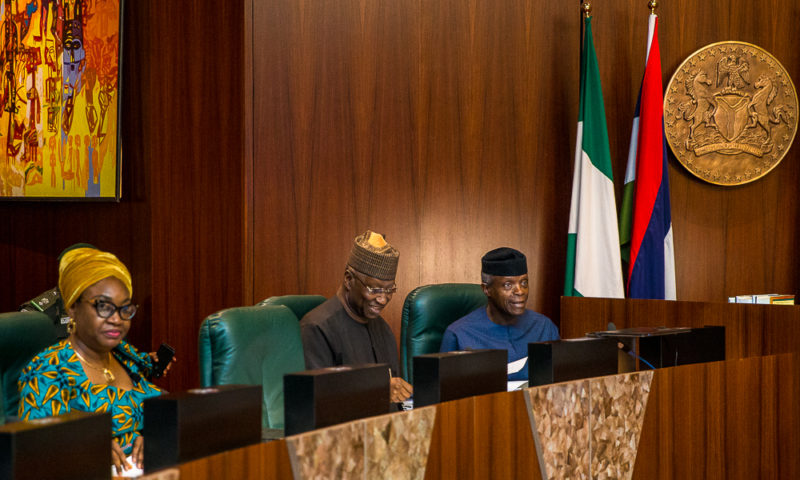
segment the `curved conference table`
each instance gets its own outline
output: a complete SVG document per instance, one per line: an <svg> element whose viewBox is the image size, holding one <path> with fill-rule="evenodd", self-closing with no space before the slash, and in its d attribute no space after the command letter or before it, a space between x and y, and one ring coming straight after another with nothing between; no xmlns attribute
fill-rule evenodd
<svg viewBox="0 0 800 480"><path fill-rule="evenodd" d="M562 299L562 327L565 339L603 328L612 320L621 328L637 321L639 325L694 326L726 324L728 361L681 366L474 397L355 422L233 450L176 466L172 471L187 480L310 478L315 473L325 478L523 479L543 478L536 442L552 477L577 468L593 468L591 477L613 470L623 478L647 479L704 478L800 478L800 351L800 307L740 305L593 299ZM626 375L647 375L648 387L638 387L636 394L612 393L613 401L594 398L596 387L610 386ZM595 432L596 419L589 422L591 433L607 443L586 449L586 423L587 418L600 418L610 426L606 432ZM636 400L628 413L609 413L612 407L648 392L646 402ZM635 417L642 420L637 452L634 437L618 440L635 428ZM552 420L559 414L575 427L572 431ZM541 412L542 401L556 399L549 407L556 413ZM147 478L177 478L162 472ZM621 451L615 443L625 443Z"/></svg>

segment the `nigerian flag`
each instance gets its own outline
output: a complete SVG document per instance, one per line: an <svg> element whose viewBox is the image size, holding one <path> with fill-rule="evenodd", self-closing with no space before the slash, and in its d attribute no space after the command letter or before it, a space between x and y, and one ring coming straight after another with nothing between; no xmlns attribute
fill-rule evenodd
<svg viewBox="0 0 800 480"><path fill-rule="evenodd" d="M569 223L565 288L564 296L607 297L624 298L613 177L599 71L592 39L591 18L587 17L585 21L584 42L581 58L581 89L574 172Z"/></svg>

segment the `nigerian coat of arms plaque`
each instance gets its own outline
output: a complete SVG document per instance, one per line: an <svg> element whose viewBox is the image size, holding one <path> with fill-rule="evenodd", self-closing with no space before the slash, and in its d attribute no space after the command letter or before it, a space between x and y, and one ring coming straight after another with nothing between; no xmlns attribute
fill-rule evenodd
<svg viewBox="0 0 800 480"><path fill-rule="evenodd" d="M760 47L742 42L728 41L711 44L693 53L680 65L669 82L664 99L664 127L667 140L678 161L695 176L710 183L729 186L751 182L765 175L777 166L790 148L797 129L797 94L792 80L780 62Z"/></svg>

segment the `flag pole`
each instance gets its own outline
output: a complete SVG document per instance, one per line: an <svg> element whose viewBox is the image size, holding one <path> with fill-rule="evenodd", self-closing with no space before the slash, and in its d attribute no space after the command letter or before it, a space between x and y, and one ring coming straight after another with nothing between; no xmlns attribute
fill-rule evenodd
<svg viewBox="0 0 800 480"><path fill-rule="evenodd" d="M582 19L580 22L579 37L579 48L580 52L581 64L582 66L583 45L584 41L585 29L584 21ZM582 18L590 16L592 7L591 8L591 3L587 0L579 0L580 4L581 4Z"/></svg>
<svg viewBox="0 0 800 480"><path fill-rule="evenodd" d="M591 15L592 6L590 0L578 0L581 4L582 19L580 20L579 43L579 71L582 79L583 77L583 55L586 53L583 51L585 31L585 25L583 18L589 18ZM582 94L581 90L582 86L580 81L578 85L579 89L579 98Z"/></svg>
<svg viewBox="0 0 800 480"><path fill-rule="evenodd" d="M648 3L648 8L650 8L651 12L651 14L656 14L656 9L658 8L658 4L659 5L657 0L650 0Z"/></svg>

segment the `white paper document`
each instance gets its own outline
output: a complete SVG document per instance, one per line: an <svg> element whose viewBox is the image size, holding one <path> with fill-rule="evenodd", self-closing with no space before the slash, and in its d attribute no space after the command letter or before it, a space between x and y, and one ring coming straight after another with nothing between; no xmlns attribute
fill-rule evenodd
<svg viewBox="0 0 800 480"><path fill-rule="evenodd" d="M518 360L508 363L508 376L519 371L524 367L527 361L528 357L527 356Z"/></svg>
<svg viewBox="0 0 800 480"><path fill-rule="evenodd" d="M115 467L112 464L112 477L119 478L130 478L139 477L143 475L143 470L136 467L134 461L132 460L132 456L128 456L126 459L131 468L123 471L122 474L118 474Z"/></svg>
<svg viewBox="0 0 800 480"><path fill-rule="evenodd" d="M512 391L517 390L521 388L526 387L528 382L523 380L519 380L521 381L508 381L507 384L507 391Z"/></svg>

